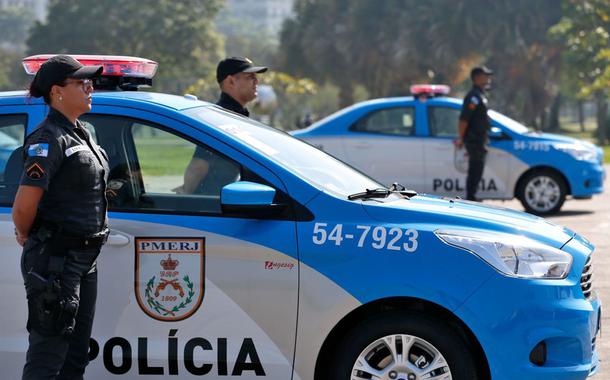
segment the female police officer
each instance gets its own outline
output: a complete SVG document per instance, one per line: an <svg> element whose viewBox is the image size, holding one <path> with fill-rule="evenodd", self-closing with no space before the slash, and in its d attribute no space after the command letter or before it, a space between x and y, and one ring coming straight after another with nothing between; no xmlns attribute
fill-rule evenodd
<svg viewBox="0 0 610 380"><path fill-rule="evenodd" d="M46 118L25 141L23 154L25 161L24 170L13 208L13 217L17 242L23 246L22 268L28 303L28 318L29 344L22 379L82 379L88 360L88 350L94 314L97 286L96 258L107 235L106 201L105 194L108 171L108 158L77 118L91 109L92 79L102 74L102 66L84 66L70 56L60 55L50 59L41 66L30 86L30 96L42 98L51 107Z"/></svg>

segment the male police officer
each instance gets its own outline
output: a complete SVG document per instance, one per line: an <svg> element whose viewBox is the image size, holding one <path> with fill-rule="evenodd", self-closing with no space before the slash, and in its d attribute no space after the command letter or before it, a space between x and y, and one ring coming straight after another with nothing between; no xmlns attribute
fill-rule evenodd
<svg viewBox="0 0 610 380"><path fill-rule="evenodd" d="M492 71L485 66L472 68L470 76L473 83L473 87L467 94L464 99L458 125L458 138L455 143L457 148L461 148L465 146L468 154L469 162L466 184L466 199L471 200L476 200L475 195L484 170L485 158L487 151L485 147L487 140L487 132L490 126L487 111L487 98L484 91L490 87Z"/></svg>
<svg viewBox="0 0 610 380"><path fill-rule="evenodd" d="M258 81L256 74L266 72L269 68L260 66L253 66L253 62L249 59L244 57L229 57L219 62L216 75L221 91L220 99L215 103L219 106L249 118L249 112L245 105L256 98ZM185 171L183 185L173 190L179 193L184 193L188 194L196 192L205 193L215 193L218 188L234 180L231 168L223 166L229 165L223 160L217 160L215 154L201 147L197 146L194 154ZM213 173L210 173L210 166L214 167ZM201 189L203 185L207 190Z"/></svg>

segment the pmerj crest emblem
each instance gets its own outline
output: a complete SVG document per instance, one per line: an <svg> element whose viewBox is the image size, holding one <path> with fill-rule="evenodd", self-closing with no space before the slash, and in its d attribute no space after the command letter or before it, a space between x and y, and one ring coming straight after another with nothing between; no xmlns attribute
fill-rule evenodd
<svg viewBox="0 0 610 380"><path fill-rule="evenodd" d="M179 321L187 318L197 311L203 299L205 278L204 274L205 240L201 238L136 238L136 251L135 280L136 294L139 305L146 314L155 319L165 321Z"/></svg>
<svg viewBox="0 0 610 380"><path fill-rule="evenodd" d="M457 171L461 173L467 173L469 164L468 160L468 156L467 152L465 148L459 148L459 150L456 146L454 149L454 166Z"/></svg>

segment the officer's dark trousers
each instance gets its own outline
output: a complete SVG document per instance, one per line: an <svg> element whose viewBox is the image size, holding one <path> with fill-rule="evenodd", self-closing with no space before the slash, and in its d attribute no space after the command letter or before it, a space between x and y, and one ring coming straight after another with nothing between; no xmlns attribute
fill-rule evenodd
<svg viewBox="0 0 610 380"><path fill-rule="evenodd" d="M46 275L46 269L48 265L48 249L44 248L47 244L39 242L35 237L30 237L24 246L21 269L24 277L29 311L28 325L29 337L29 346L26 357L26 361L23 372L22 380L45 380L49 379L76 380L83 379L85 368L89 362L88 357L89 344L94 316L97 291L97 273L95 261L100 249L74 250L68 250L62 274L62 283L61 296L78 302L79 306L75 317L76 321L73 334L67 336L42 334L37 331L33 317L35 301L39 291L33 288L32 284L27 275L28 271L33 269Z"/></svg>
<svg viewBox="0 0 610 380"><path fill-rule="evenodd" d="M477 189L481 180L484 168L487 150L484 146L477 144L466 144L466 149L468 153L469 163L466 184L466 200L476 200L475 194L476 196Z"/></svg>

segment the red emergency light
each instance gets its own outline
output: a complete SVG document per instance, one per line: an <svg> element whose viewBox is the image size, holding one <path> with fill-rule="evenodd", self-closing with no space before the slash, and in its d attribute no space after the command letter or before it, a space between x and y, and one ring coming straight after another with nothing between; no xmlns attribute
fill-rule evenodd
<svg viewBox="0 0 610 380"><path fill-rule="evenodd" d="M111 90L119 88L125 90L134 90L141 86L150 86L152 83L152 79L157 71L158 63L151 60L137 57L123 56L99 55L69 55L85 66L103 66L102 76L94 81L94 87L97 89ZM24 68L27 74L31 75L35 75L40 68L42 64L56 54L44 54L24 58L22 62Z"/></svg>
<svg viewBox="0 0 610 380"><path fill-rule="evenodd" d="M125 56L87 55L69 55L85 66L97 66L101 65L104 69L102 75L109 76L124 76L135 77L152 78L155 74L158 66L157 62L142 58ZM35 75L42 64L56 54L45 54L32 56L23 59L23 65L27 74Z"/></svg>
<svg viewBox="0 0 610 380"><path fill-rule="evenodd" d="M448 95L450 91L450 87L446 85L436 84L416 84L411 86L410 85L410 90L411 94L417 97L420 96L432 97L437 96Z"/></svg>

